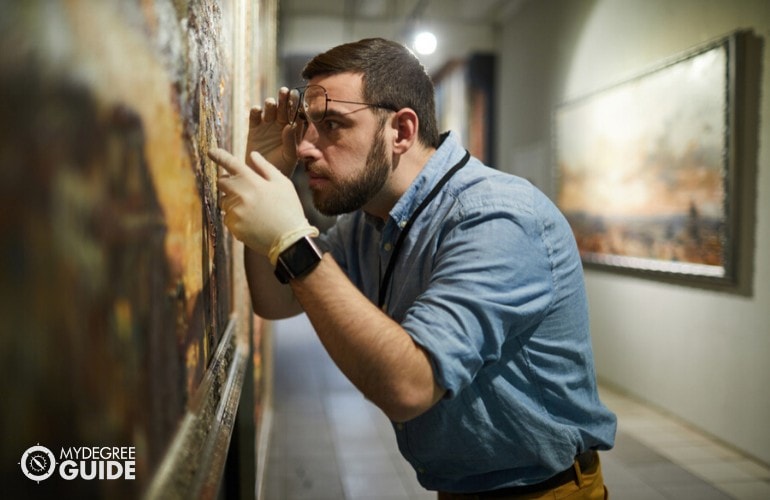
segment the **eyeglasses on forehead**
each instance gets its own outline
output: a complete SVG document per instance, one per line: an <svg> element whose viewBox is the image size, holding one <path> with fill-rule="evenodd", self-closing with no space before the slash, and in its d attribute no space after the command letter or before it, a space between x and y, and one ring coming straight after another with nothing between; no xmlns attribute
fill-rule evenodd
<svg viewBox="0 0 770 500"><path fill-rule="evenodd" d="M287 111L289 124L294 125L298 119L303 119L315 123L319 123L325 118L329 102L361 105L394 111L398 111L397 107L387 104L362 102L336 99L329 98L326 90L322 85L313 84L292 89L289 93Z"/></svg>

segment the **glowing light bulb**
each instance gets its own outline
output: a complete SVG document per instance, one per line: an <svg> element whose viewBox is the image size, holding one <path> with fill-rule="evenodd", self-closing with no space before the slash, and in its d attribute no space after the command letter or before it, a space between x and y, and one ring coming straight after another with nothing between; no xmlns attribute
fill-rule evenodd
<svg viewBox="0 0 770 500"><path fill-rule="evenodd" d="M414 39L414 47L416 51L420 54L424 55L428 55L434 53L436 49L437 45L437 40L434 34L428 31L424 31L416 35Z"/></svg>

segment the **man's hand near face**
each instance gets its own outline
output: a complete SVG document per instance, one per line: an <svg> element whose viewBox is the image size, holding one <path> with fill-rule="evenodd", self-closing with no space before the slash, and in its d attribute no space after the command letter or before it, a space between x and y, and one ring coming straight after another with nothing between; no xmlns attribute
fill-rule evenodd
<svg viewBox="0 0 770 500"><path fill-rule="evenodd" d="M279 91L278 103L273 98L265 99L264 107L256 106L250 110L249 121L249 129L246 148L246 162L249 163L249 154L255 151L259 153L286 176L290 178L297 161L293 130L288 123L287 105L289 89L282 87Z"/></svg>

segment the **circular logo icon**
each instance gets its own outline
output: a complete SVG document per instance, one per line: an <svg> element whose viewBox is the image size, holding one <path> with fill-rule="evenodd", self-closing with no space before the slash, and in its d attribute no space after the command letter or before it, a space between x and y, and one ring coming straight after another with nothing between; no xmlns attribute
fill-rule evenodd
<svg viewBox="0 0 770 500"><path fill-rule="evenodd" d="M56 462L53 453L47 448L38 444L27 449L23 455L20 463L23 473L30 479L39 482L48 478L54 473Z"/></svg>

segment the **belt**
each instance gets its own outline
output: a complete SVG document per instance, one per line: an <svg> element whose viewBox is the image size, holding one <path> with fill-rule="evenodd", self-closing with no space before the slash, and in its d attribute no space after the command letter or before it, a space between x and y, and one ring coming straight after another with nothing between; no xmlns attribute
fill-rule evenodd
<svg viewBox="0 0 770 500"><path fill-rule="evenodd" d="M458 495L459 498L465 497L485 499L503 498L511 496L531 494L556 488L571 482L579 483L575 465L539 483L528 485L509 487L490 491ZM598 463L598 453L594 450L589 450L580 454L575 457L575 462L579 465L581 473L591 473Z"/></svg>

